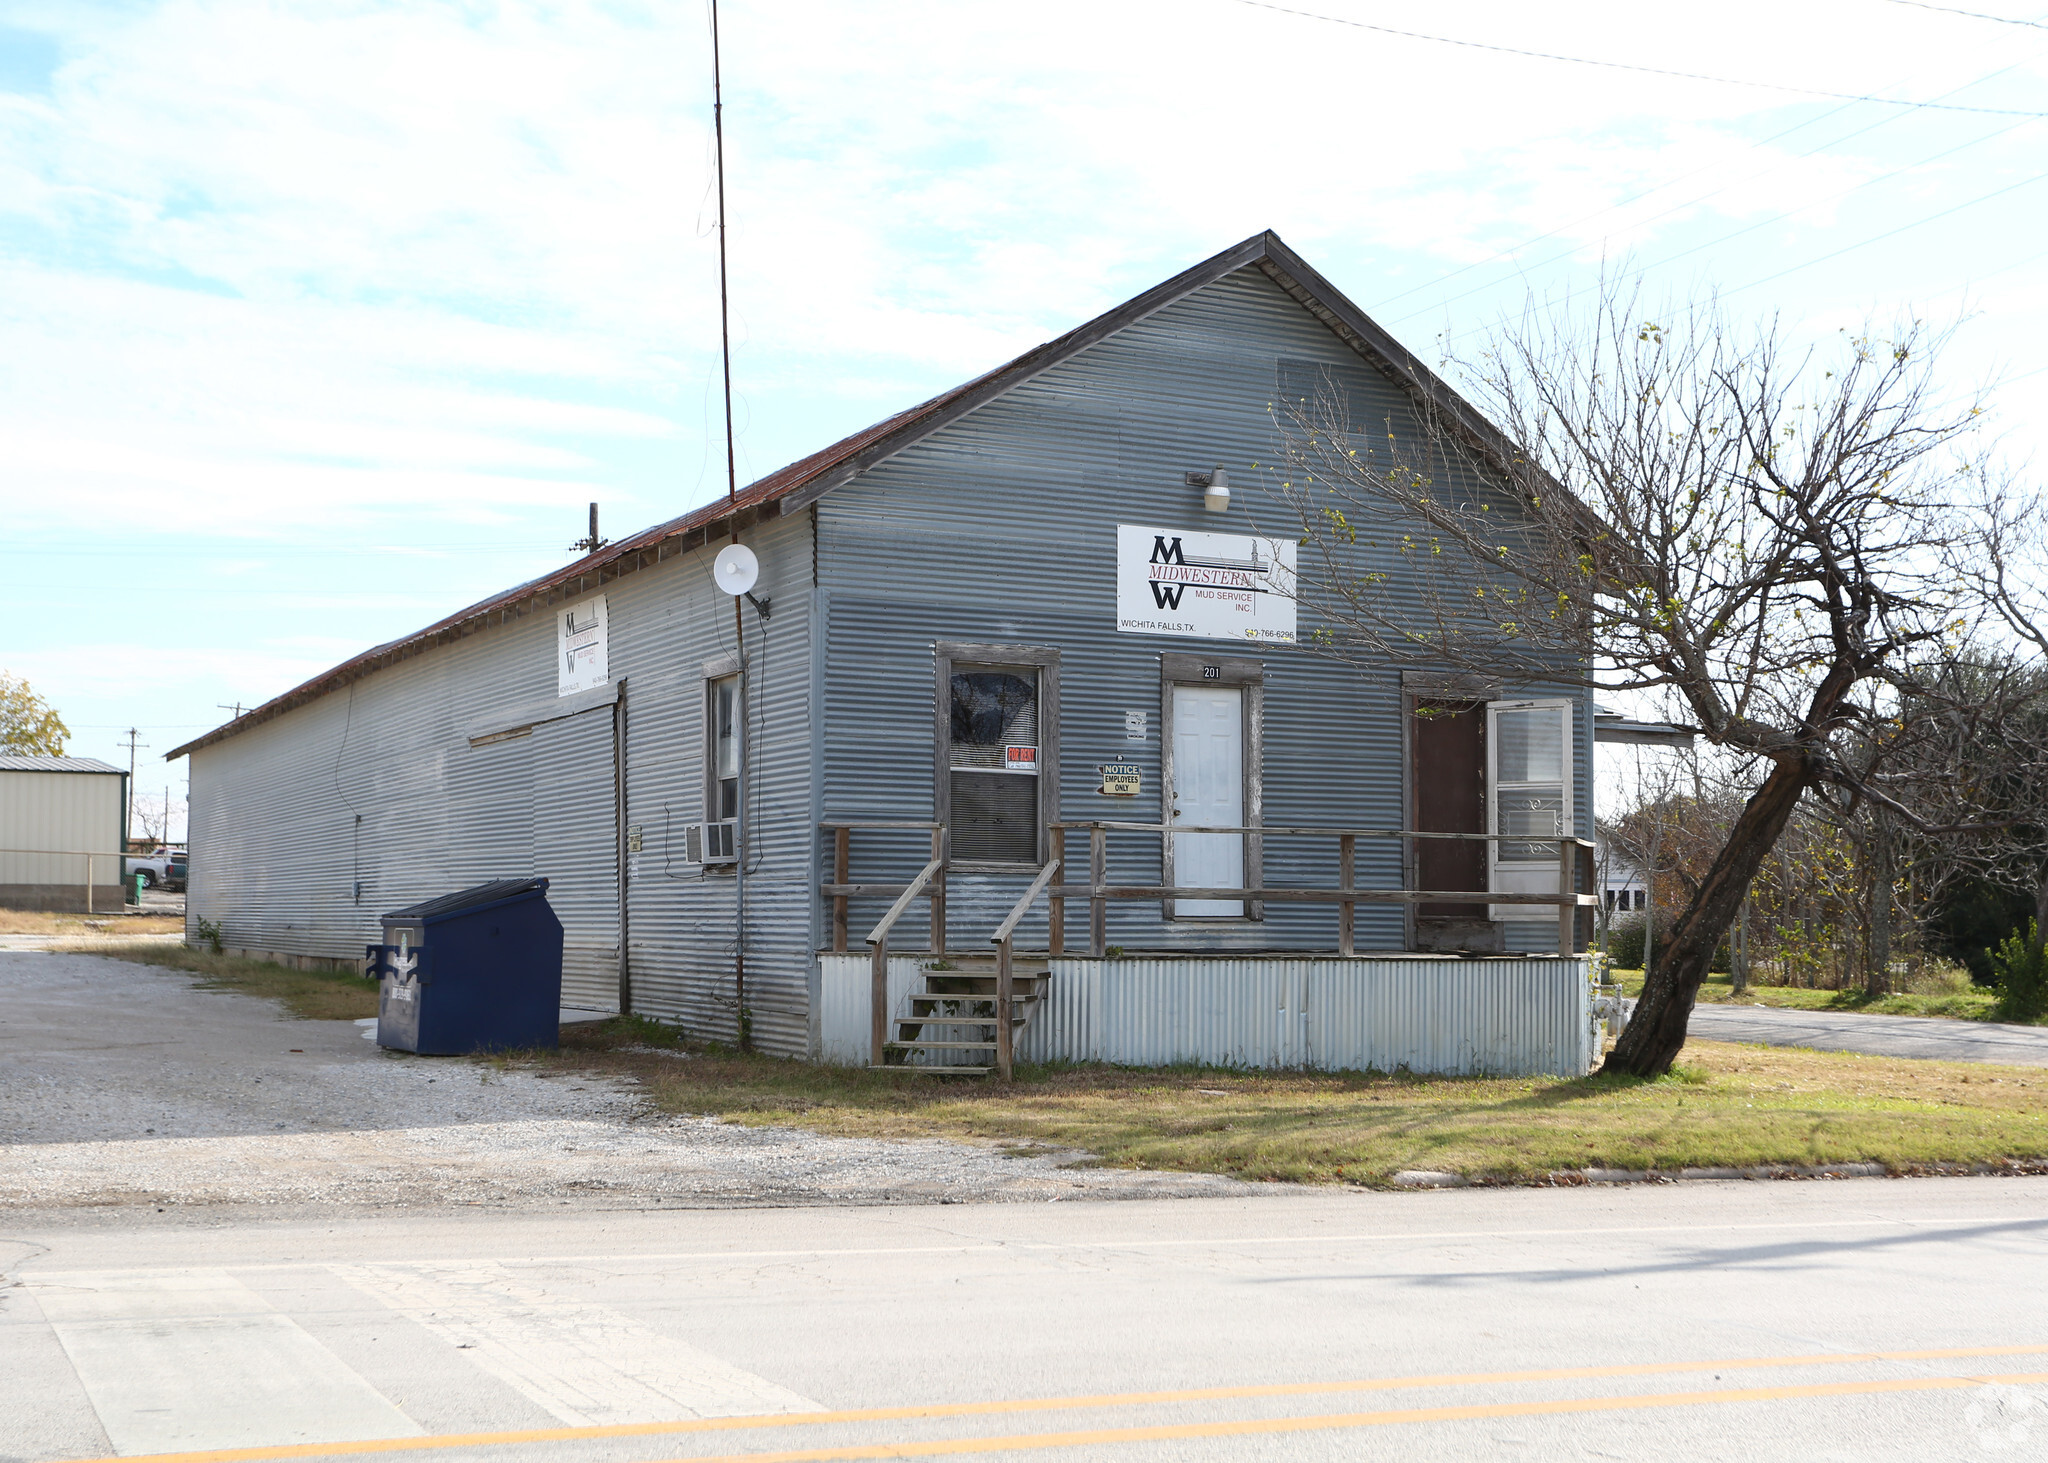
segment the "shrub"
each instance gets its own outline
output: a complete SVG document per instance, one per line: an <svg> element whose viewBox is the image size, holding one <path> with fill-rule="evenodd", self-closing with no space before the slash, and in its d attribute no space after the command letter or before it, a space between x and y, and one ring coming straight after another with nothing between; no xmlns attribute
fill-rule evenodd
<svg viewBox="0 0 2048 1463"><path fill-rule="evenodd" d="M1630 912L1617 915L1610 924L1607 945L1608 960L1613 966L1629 969L1642 969L1647 919L1646 912ZM1668 932L1660 925L1656 931L1657 944L1661 948Z"/></svg>
<svg viewBox="0 0 2048 1463"><path fill-rule="evenodd" d="M208 945L214 954L223 954L222 928L218 922L202 918L195 921L195 934L198 940Z"/></svg>
<svg viewBox="0 0 2048 1463"><path fill-rule="evenodd" d="M2024 938L2016 929L1997 949L1987 951L1999 998L1996 1013L2002 1020L2028 1022L2039 1019L2048 1008L2048 952L2037 923L2029 920Z"/></svg>
<svg viewBox="0 0 2048 1463"><path fill-rule="evenodd" d="M1935 996L1971 995L1978 988L1969 969L1959 965L1933 964L1917 972L1908 972L1894 980L1894 989L1905 993Z"/></svg>
<svg viewBox="0 0 2048 1463"><path fill-rule="evenodd" d="M1610 926L1606 950L1609 963L1615 967L1640 970L1643 965L1647 911L1635 911L1616 915ZM1709 964L1712 972L1726 973L1731 969L1729 945L1725 939L1718 945ZM1672 935L1668 921L1659 918L1654 927L1655 948L1660 952L1666 948Z"/></svg>

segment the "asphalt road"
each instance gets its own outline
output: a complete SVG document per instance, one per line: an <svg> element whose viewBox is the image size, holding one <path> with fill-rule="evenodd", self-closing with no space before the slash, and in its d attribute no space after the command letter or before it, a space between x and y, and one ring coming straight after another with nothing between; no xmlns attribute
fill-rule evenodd
<svg viewBox="0 0 2048 1463"><path fill-rule="evenodd" d="M2048 1067L2048 1027L1855 1013L1818 1012L1719 1004L1700 1004L1692 1010L1688 1034L1702 1040L1757 1043L1910 1058Z"/></svg>
<svg viewBox="0 0 2048 1463"><path fill-rule="evenodd" d="M658 1119L623 1089L379 1053L347 1023L285 1022L265 1003L191 987L168 973L82 956L0 955L0 1463L182 1454L181 1463L359 1455L485 1463L644 1463L682 1459L996 1456L1104 1459L1902 1459L2048 1455L2048 1179L1865 1180L1368 1194L1062 1168L1057 1161L942 1143L876 1143Z"/></svg>
<svg viewBox="0 0 2048 1463"><path fill-rule="evenodd" d="M313 1446L293 1457L350 1457L349 1441L396 1440L380 1457L547 1463L982 1455L1098 1459L1911 1459L2048 1456L2048 1179L1710 1183L1653 1188L1290 1194L1279 1198L660 1212L584 1209L249 1212L15 1211L0 1236L0 1455L27 1461Z"/></svg>

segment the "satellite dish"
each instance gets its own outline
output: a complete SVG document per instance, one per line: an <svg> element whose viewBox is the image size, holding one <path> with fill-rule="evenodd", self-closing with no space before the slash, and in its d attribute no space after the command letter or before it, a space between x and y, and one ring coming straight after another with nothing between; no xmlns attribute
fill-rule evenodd
<svg viewBox="0 0 2048 1463"><path fill-rule="evenodd" d="M733 597L745 594L753 588L759 577L759 561L753 551L742 544L730 544L717 554L713 567L714 578L721 589Z"/></svg>

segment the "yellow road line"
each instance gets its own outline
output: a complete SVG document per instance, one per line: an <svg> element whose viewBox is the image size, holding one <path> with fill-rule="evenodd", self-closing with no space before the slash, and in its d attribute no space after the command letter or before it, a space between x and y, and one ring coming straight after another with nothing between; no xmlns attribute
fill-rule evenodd
<svg viewBox="0 0 2048 1463"><path fill-rule="evenodd" d="M1224 1437L1279 1434L1435 1422L1650 1409L1715 1404L1942 1390L1980 1386L1992 1382L2016 1384L2048 1382L2048 1372L1985 1377L1935 1377L1881 1381L1442 1407L1403 1410L939 1440L677 1459L674 1463L832 1463L836 1460L892 1459Z"/></svg>
<svg viewBox="0 0 2048 1463"><path fill-rule="evenodd" d="M1841 1353L1417 1376L1343 1381L1289 1383L907 1406L529 1430L406 1437L83 1459L73 1463L240 1463L628 1437L1135 1406L1370 1391L1392 1391L1451 1386L1616 1378L1690 1372L1814 1366L1877 1362L1953 1360L2048 1354L2048 1343L1998 1347Z"/></svg>

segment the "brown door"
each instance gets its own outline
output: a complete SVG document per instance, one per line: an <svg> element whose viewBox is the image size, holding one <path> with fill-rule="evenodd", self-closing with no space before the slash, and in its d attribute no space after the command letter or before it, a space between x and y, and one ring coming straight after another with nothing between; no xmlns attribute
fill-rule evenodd
<svg viewBox="0 0 2048 1463"><path fill-rule="evenodd" d="M1410 727L1413 828L1419 832L1485 833L1485 705L1482 701L1418 700L1413 703ZM1488 918L1485 903L1439 902L1420 903L1415 913L1415 946L1418 950L1484 952L1500 949L1500 931ZM1486 846L1480 841L1415 839L1415 885L1418 889L1485 891L1488 885Z"/></svg>

